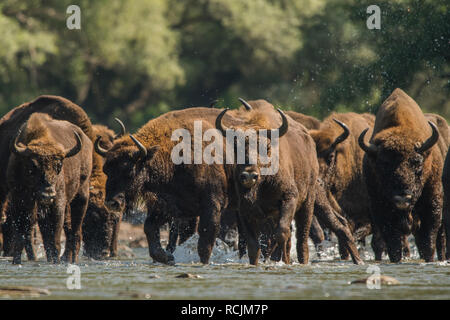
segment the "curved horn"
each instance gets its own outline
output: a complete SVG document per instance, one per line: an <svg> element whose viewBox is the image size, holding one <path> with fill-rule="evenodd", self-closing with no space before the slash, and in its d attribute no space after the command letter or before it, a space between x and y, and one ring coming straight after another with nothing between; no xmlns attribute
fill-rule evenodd
<svg viewBox="0 0 450 320"><path fill-rule="evenodd" d="M106 155L108 151L100 146L101 135L100 137L99 135L95 141L94 145L94 149L97 153L103 157L106 157Z"/></svg>
<svg viewBox="0 0 450 320"><path fill-rule="evenodd" d="M222 125L222 119L225 114L229 109L230 108L225 108L217 117L215 123L216 129L220 131L223 136L226 136L226 131L228 128Z"/></svg>
<svg viewBox="0 0 450 320"><path fill-rule="evenodd" d="M281 116L282 120L282 125L277 129L279 138L280 138L287 133L288 129L288 121L284 113L281 109L277 108L277 110ZM268 134L267 138L271 139L272 131L276 131L275 130L271 130L266 134Z"/></svg>
<svg viewBox="0 0 450 320"><path fill-rule="evenodd" d="M358 143L361 149L367 153L372 155L376 154L377 150L377 148L376 146L372 144L368 145L365 144L364 139L365 135L369 129L370 128L365 128L367 129L363 130L358 139Z"/></svg>
<svg viewBox="0 0 450 320"><path fill-rule="evenodd" d="M79 135L76 131L74 131L75 137L77 141L77 143L74 147L70 149L65 151L65 158L69 158L76 155L77 154L81 151L82 145L81 137Z"/></svg>
<svg viewBox="0 0 450 320"><path fill-rule="evenodd" d="M134 136L130 134L129 136L139 149L141 157L145 158L146 156L147 158L147 150L142 144L142 143L137 140Z"/></svg>
<svg viewBox="0 0 450 320"><path fill-rule="evenodd" d="M247 111L250 111L254 109L249 105L249 103L244 100L245 99L239 98L238 98L239 100L244 106Z"/></svg>
<svg viewBox="0 0 450 320"><path fill-rule="evenodd" d="M17 154L21 154L25 152L27 148L26 146L19 146L17 142L26 124L26 122L22 124L18 131L16 137L10 142L12 142L10 146L11 151Z"/></svg>
<svg viewBox="0 0 450 320"><path fill-rule="evenodd" d="M420 146L416 148L416 151L419 153L423 153L429 149L436 144L439 138L439 132L436 126L433 122L429 121L428 122L432 129L432 135Z"/></svg>
<svg viewBox="0 0 450 320"><path fill-rule="evenodd" d="M114 137L114 139L116 139L121 137L125 135L126 131L125 125L123 123L119 118L114 118L115 121L119 124L121 128L121 132Z"/></svg>
<svg viewBox="0 0 450 320"><path fill-rule="evenodd" d="M337 145L341 143L347 139L350 133L350 131L348 127L343 123L340 121L336 119L333 119L337 124L343 128L344 132L339 136L336 139L333 143L330 148L330 150L334 150L335 149Z"/></svg>

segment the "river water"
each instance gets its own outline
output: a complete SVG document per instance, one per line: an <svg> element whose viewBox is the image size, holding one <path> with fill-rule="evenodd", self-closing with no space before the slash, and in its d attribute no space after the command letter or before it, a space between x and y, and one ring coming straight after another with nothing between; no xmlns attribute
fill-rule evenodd
<svg viewBox="0 0 450 320"><path fill-rule="evenodd" d="M374 263L370 246L360 250L367 265L359 266L354 265L349 261L339 261L336 243L324 242L325 250L320 259L316 254L314 247L310 246L310 263L306 265L266 262L256 267L249 265L247 257L239 260L237 253L218 240L209 265L199 264L196 249L197 237L195 236L175 250L176 266L167 266L152 262L145 247L133 249L132 256L104 261L95 261L81 258L79 265L81 289L69 289L75 282L67 278L74 275L67 273L69 265L54 265L47 263L40 247L39 261L30 263L25 258L21 266L12 265L10 259L0 258L0 286L29 286L48 289L51 294L39 296L38 299L450 299L450 262L425 263L418 260L416 248L412 245L412 258L399 264L390 264L387 259L380 263ZM375 288L371 289L365 284L349 284L354 280L368 277L372 273L367 273L368 269L377 270L374 266L379 268L380 274L396 278L401 284L394 286L381 285L379 289ZM0 298L27 298L27 296L15 296L0 294ZM185 273L192 274L191 278L178 278ZM294 249L291 256L295 259Z"/></svg>

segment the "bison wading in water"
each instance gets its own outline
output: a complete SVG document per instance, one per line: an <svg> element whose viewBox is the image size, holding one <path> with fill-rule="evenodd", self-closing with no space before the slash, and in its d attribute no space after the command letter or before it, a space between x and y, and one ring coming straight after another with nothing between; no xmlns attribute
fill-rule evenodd
<svg viewBox="0 0 450 320"><path fill-rule="evenodd" d="M219 229L220 217L223 210L227 207L230 190L223 165L215 164L174 164L171 157L172 149L179 142L170 140L173 132L178 129L187 129L193 138L194 121L202 121L203 131L214 128L210 123L214 122L220 111L215 109L199 107L177 111L173 111L151 120L133 135L116 140L112 148L108 150L99 148L97 139L95 146L96 151L106 157L104 171L108 177L106 185L106 201L112 206L124 203L130 208L140 195L147 201L148 215L144 225L144 229L149 245L150 256L156 261L164 263L174 263L173 255L161 248L159 227L177 217L190 219L200 216L198 230L199 234L198 253L202 263L208 263ZM225 122L236 123L231 117L226 117ZM207 144L202 140L203 151ZM190 147L195 147L193 142Z"/></svg>
<svg viewBox="0 0 450 320"><path fill-rule="evenodd" d="M21 127L11 144L11 155L8 163L7 174L8 186L11 194L10 199L10 212L14 228L13 259L13 264L20 264L22 251L26 242L30 242L31 230L37 221L42 235L47 261L56 263L60 262L60 241L63 224L66 236L66 247L63 258L69 262L77 262L81 239L81 227L87 206L89 194L89 183L92 167L92 143L80 128L66 121L55 120L46 114L34 113Z"/></svg>
<svg viewBox="0 0 450 320"><path fill-rule="evenodd" d="M99 154L94 152L93 157L93 168L90 183L90 191L89 202L83 224L83 231L84 253L87 256L95 259L99 259L117 256L118 235L121 221L124 209L124 205L114 208L110 208L105 205L106 187L106 182L107 178L103 170L103 166L105 159ZM121 129L120 133L116 134L112 130L105 126L101 125L93 125L93 134L99 141L100 147L106 150L111 148L115 140L123 136L126 132L125 126L118 118L114 119L119 123Z"/></svg>
<svg viewBox="0 0 450 320"><path fill-rule="evenodd" d="M444 160L443 151L439 146L443 146L447 144L448 135L440 135L438 127L431 121L427 119L415 101L400 89L395 89L378 110L372 136L368 145L364 140L367 129L360 134L359 144L366 154L364 158L363 172L370 200L371 210L374 224L379 230L386 244L389 257L391 262L399 262L402 258L402 237L412 232L421 258L428 262L433 261L436 245L437 232L441 224L443 197L441 177Z"/></svg>
<svg viewBox="0 0 450 320"><path fill-rule="evenodd" d="M248 143L245 147L246 155L245 164L235 164L227 168L232 171L229 175L235 187L234 194L238 202L240 221L247 239L248 253L251 264L257 265L261 251L259 240L260 235L269 235L276 245L272 246L271 250L279 248L281 252L281 257L285 263L290 263L289 251L290 245L291 221L295 219L297 230L297 246L298 262L307 264L309 256L307 243L313 212L315 196L315 188L318 171L314 142L302 125L285 116L281 110L271 112L259 109L252 112L244 125L232 127L233 130L241 129L268 130L267 138L270 142L275 130L279 137L278 171L273 174L261 175L262 165L258 162L252 165L249 161L249 154ZM229 109L224 109L217 118L216 127L225 137L229 129L222 122L222 118ZM269 117L281 116L282 123L277 129L271 130ZM276 152L268 146L268 152Z"/></svg>
<svg viewBox="0 0 450 320"><path fill-rule="evenodd" d="M369 200L363 174L363 161L365 153L358 147L358 139L360 134L364 129L373 127L375 120L375 116L368 114L358 114L352 112L348 113L334 113L323 120L318 129L309 131L315 142L320 171L320 178L326 191L327 197L335 210L340 215L344 215L347 220L342 223L347 224L359 241L371 233L371 226ZM378 246L375 240L380 238L374 235L372 244L376 257L381 256L382 251L377 250ZM339 246L341 258L346 259L349 255L341 240ZM345 236L353 238L351 234Z"/></svg>
<svg viewBox="0 0 450 320"><path fill-rule="evenodd" d="M92 125L89 118L82 108L69 100L59 96L46 95L42 95L31 101L22 104L12 109L0 119L0 181L6 181L8 164L11 152L10 149L10 143L15 137L19 129L22 125L32 114L37 112L49 114L53 119L60 120L66 120L80 127L83 131L92 141L93 137ZM2 227L4 241L3 246L3 254L6 256L12 256L12 225L10 217L8 214L8 187L6 182L0 185L0 204L2 207L2 213L6 221Z"/></svg>

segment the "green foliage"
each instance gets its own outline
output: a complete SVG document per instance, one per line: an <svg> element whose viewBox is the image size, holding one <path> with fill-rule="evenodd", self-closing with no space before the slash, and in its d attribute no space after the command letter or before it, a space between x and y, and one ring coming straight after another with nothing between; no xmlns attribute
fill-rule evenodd
<svg viewBox="0 0 450 320"><path fill-rule="evenodd" d="M333 111L374 112L395 87L402 87L427 111L439 113L450 119L450 17L448 0L381 0L377 2L381 9L381 30L368 30L366 26L366 9L373 2L350 0L139 0L3 0L0 5L0 114L10 109L41 94L56 94L69 98L85 108L94 121L114 125L112 119L117 116L123 119L130 130L134 130L151 118L174 109L209 104L212 100L219 99L218 107L238 106L237 97L249 99L264 98L279 106L322 117ZM76 3L81 9L81 30L66 29L67 7Z"/></svg>

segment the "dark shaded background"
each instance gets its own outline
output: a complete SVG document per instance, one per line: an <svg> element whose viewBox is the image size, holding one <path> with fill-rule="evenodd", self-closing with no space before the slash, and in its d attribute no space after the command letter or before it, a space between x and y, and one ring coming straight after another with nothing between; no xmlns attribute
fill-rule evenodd
<svg viewBox="0 0 450 320"><path fill-rule="evenodd" d="M450 120L450 1L436 0L421 1L283 0L78 0L0 0L0 116L20 104L43 94L61 95L84 107L94 121L114 126L113 117L121 117L132 132L151 118L169 110L209 104L212 100L219 99L218 107L238 106L237 97L249 99L264 98L285 109L292 109L322 118L333 110L342 111L373 112L396 86L402 88L417 101L424 111L439 113ZM68 30L66 26L66 9L71 3L81 7L81 30ZM381 8L381 30L367 30L367 6L375 4Z"/></svg>

